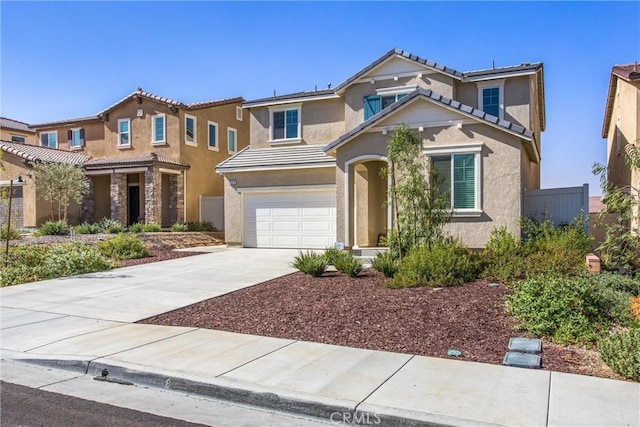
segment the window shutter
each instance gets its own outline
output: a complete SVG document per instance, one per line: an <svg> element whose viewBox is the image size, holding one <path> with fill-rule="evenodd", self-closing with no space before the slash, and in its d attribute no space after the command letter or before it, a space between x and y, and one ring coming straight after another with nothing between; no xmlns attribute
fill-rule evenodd
<svg viewBox="0 0 640 427"><path fill-rule="evenodd" d="M85 132L84 128L81 128L80 131L80 146L83 147L84 147L85 143Z"/></svg>
<svg viewBox="0 0 640 427"><path fill-rule="evenodd" d="M381 100L380 96L375 95L364 97L364 120L367 120L379 112L380 112Z"/></svg>
<svg viewBox="0 0 640 427"><path fill-rule="evenodd" d="M475 154L464 154L462 155L455 155L453 163L454 171L454 208L461 209L471 209L475 208Z"/></svg>
<svg viewBox="0 0 640 427"><path fill-rule="evenodd" d="M70 149L73 145L73 132L72 130L68 130L67 133L67 138L68 146Z"/></svg>

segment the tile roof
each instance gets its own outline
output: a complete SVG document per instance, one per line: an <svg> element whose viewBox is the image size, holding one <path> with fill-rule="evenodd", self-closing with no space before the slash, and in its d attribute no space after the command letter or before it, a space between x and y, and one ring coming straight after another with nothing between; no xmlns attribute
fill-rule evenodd
<svg viewBox="0 0 640 427"><path fill-rule="evenodd" d="M324 167L335 166L335 158L328 156L323 150L323 145L300 145L300 146L266 148L255 149L250 147L244 149L217 165L215 170L219 173L267 169L290 169L310 167Z"/></svg>
<svg viewBox="0 0 640 427"><path fill-rule="evenodd" d="M51 127L62 125L67 125L71 126L73 125L80 124L88 122L98 121L102 120L97 116L88 116L86 117L76 118L60 120L56 121L46 122L35 124L30 125L31 128L35 129Z"/></svg>
<svg viewBox="0 0 640 427"><path fill-rule="evenodd" d="M605 107L605 112L601 135L602 138L607 138L608 134L608 131L611 119L616 88L616 82L617 78L621 78L629 82L634 82L640 80L640 66L637 62L633 64L619 65L613 66L611 71L607 96Z"/></svg>
<svg viewBox="0 0 640 427"><path fill-rule="evenodd" d="M389 115L394 112L402 108L414 99L418 97L423 97L441 106L459 111L461 113L478 121L508 132L525 139L531 140L534 137L532 131L509 121L501 119L459 102L442 96L433 92L432 90L419 88L415 90L398 101L392 104L355 128L325 146L324 151L329 152L333 150Z"/></svg>
<svg viewBox="0 0 640 427"><path fill-rule="evenodd" d="M206 108L214 106L217 106L240 102L241 103L245 101L243 97L235 97L231 98L216 100L203 101L191 103L186 104L187 109L192 110L202 108Z"/></svg>
<svg viewBox="0 0 640 427"><path fill-rule="evenodd" d="M282 101L294 99L303 98L324 97L328 95L335 95L335 89L322 89L320 90L314 90L291 93L283 95L269 97L248 101L242 106L248 107L265 102L276 101Z"/></svg>
<svg viewBox="0 0 640 427"><path fill-rule="evenodd" d="M544 65L540 62L535 63L523 63L518 65L514 65L501 67L494 67L492 68L468 71L462 73L465 79L472 78L491 76L496 74L519 73L517 72L537 71Z"/></svg>
<svg viewBox="0 0 640 427"><path fill-rule="evenodd" d="M606 207L604 203L603 204L602 196L590 196L589 199L589 213L598 213L606 209Z"/></svg>
<svg viewBox="0 0 640 427"><path fill-rule="evenodd" d="M9 142L0 140L0 150L7 153L17 156L29 162L48 162L69 164L81 166L90 158L80 153L26 144Z"/></svg>
<svg viewBox="0 0 640 427"><path fill-rule="evenodd" d="M6 129L10 129L28 133L35 133L34 129L30 129L28 124L23 122L3 117L0 117L0 128Z"/></svg>
<svg viewBox="0 0 640 427"><path fill-rule="evenodd" d="M98 169L107 167L128 166L136 166L134 165L146 166L158 163L171 166L177 166L178 168L189 169L190 166L154 153L149 153L138 155L101 158L94 158L87 160L84 164L85 168L90 169Z"/></svg>

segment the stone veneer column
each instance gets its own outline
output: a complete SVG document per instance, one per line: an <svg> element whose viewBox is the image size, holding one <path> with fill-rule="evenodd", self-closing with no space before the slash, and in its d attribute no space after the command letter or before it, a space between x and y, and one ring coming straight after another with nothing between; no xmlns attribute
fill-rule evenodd
<svg viewBox="0 0 640 427"><path fill-rule="evenodd" d="M94 180L91 176L87 176L89 184L87 193L83 197L81 204L81 222L94 222L95 205L94 198L94 191L95 185Z"/></svg>
<svg viewBox="0 0 640 427"><path fill-rule="evenodd" d="M187 171L183 171L178 175L176 175L176 196L177 222L181 223L185 223L184 210L185 201L184 186L184 175Z"/></svg>
<svg viewBox="0 0 640 427"><path fill-rule="evenodd" d="M127 178L125 174L117 173L112 173L110 177L111 214L111 219L120 221L123 225L127 225Z"/></svg>
<svg viewBox="0 0 640 427"><path fill-rule="evenodd" d="M161 180L161 175L157 166L150 166L145 172L145 223L154 223L161 224L161 199L162 195Z"/></svg>
<svg viewBox="0 0 640 427"><path fill-rule="evenodd" d="M169 207L169 222L172 224L176 223L178 219L178 208L177 204L178 200L177 187L177 175L169 175L169 202L168 200Z"/></svg>

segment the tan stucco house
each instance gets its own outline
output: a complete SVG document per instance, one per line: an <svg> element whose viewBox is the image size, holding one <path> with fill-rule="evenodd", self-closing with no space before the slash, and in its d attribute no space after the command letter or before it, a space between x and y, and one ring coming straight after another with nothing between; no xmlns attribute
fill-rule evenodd
<svg viewBox="0 0 640 427"><path fill-rule="evenodd" d="M90 192L82 203L72 221L97 221L105 217L120 220L124 225L139 222L154 222L166 227L176 222L200 221L201 197L223 197L223 179L212 170L214 166L248 145L249 125L241 107L244 98L236 98L187 104L148 93L139 88L132 93L96 114L89 117L29 125L36 132L33 146L7 141L0 141L5 163L20 163L24 169L40 161L52 161L51 158L63 157L84 168L90 180ZM49 217L49 210L36 209L33 213L24 212L24 226L38 226ZM5 175L17 172L13 166ZM25 210L32 204L24 200ZM24 185L25 197L30 184ZM220 226L224 223L221 211Z"/></svg>
<svg viewBox="0 0 640 427"><path fill-rule="evenodd" d="M250 146L218 165L216 170L225 177L225 231L227 244L255 247L322 248L341 242L347 247L373 247L392 225L392 207L387 201L387 181L380 176L380 169L386 165L387 140L398 124L406 124L422 136L426 166L436 168L446 179L454 214L446 232L461 238L470 247L483 247L494 227L503 226L519 235L524 192L540 186L540 135L545 126L543 65L538 63L462 72L394 48L334 88L297 93L249 101L243 104L250 119Z"/></svg>
<svg viewBox="0 0 640 427"><path fill-rule="evenodd" d="M625 148L628 144L640 146L640 66L637 62L633 64L614 66L611 71L602 130L602 138L607 138L607 178L609 183L621 188L640 188L640 177L637 173L633 174L625 163ZM638 229L638 224L630 224L633 229Z"/></svg>
<svg viewBox="0 0 640 427"><path fill-rule="evenodd" d="M36 140L35 135L35 131L26 123L8 118L0 117L0 140L21 143L34 144Z"/></svg>

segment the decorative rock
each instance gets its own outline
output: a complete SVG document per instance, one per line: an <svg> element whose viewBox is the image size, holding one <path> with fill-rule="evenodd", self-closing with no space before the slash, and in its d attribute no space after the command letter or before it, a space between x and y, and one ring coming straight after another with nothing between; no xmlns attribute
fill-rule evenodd
<svg viewBox="0 0 640 427"><path fill-rule="evenodd" d="M487 286L492 287L498 287L501 285L498 283L491 283Z"/></svg>
<svg viewBox="0 0 640 427"><path fill-rule="evenodd" d="M450 356L458 357L462 356L462 352L458 350L453 349L449 349L447 352L447 355Z"/></svg>
<svg viewBox="0 0 640 427"><path fill-rule="evenodd" d="M434 290L432 291L440 291L444 289L441 287L437 287L432 289Z"/></svg>
<svg viewBox="0 0 640 427"><path fill-rule="evenodd" d="M503 362L504 365L508 366L525 368L536 369L541 369L541 359L538 355L509 351L505 356Z"/></svg>
<svg viewBox="0 0 640 427"><path fill-rule="evenodd" d="M515 337L510 339L508 346L509 351L514 351L526 353L534 353L536 354L542 352L542 343L540 339L535 339Z"/></svg>

